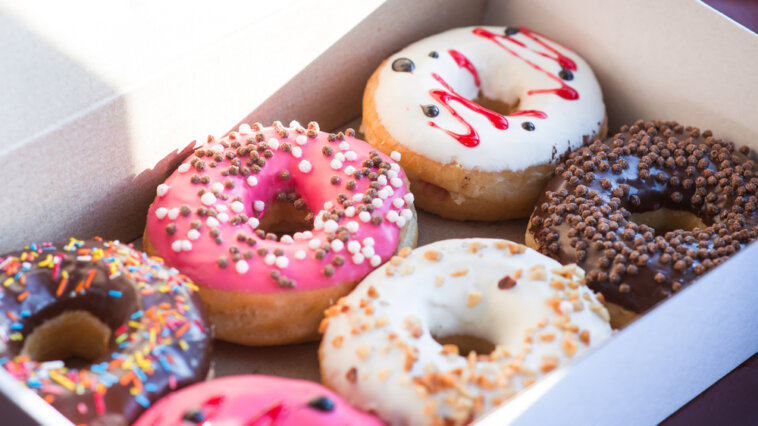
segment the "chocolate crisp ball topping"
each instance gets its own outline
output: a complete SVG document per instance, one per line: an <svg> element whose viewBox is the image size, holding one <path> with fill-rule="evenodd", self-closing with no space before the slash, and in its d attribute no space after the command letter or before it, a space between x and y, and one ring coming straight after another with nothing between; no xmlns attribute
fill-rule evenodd
<svg viewBox="0 0 758 426"><path fill-rule="evenodd" d="M748 147L736 148L733 143L714 137L711 132L673 122L639 121L630 126L622 126L621 132L603 141L598 140L570 154L566 161L556 168L555 175L538 203L529 225L540 251L564 263L576 262L587 271L588 284L611 302L639 314L722 262L754 239L758 231L758 175ZM652 227L635 221L632 214L655 211L661 208L692 213L706 226L657 233Z"/></svg>

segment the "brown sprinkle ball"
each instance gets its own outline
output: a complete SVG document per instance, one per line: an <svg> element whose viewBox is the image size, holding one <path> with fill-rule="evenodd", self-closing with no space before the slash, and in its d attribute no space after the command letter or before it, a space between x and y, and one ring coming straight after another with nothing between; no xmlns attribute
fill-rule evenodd
<svg viewBox="0 0 758 426"><path fill-rule="evenodd" d="M538 202L528 227L540 251L564 263L576 263L587 271L587 281L590 287L604 295L605 299L637 313L641 313L724 261L729 256L754 240L758 234L758 176L748 148L714 137L711 131L669 122L640 120L629 126L622 126L621 132L604 140L596 140L572 153L555 169L555 176ZM705 228L677 229L657 234L652 227L635 220L634 214L653 210L659 207L692 213L704 224Z"/></svg>

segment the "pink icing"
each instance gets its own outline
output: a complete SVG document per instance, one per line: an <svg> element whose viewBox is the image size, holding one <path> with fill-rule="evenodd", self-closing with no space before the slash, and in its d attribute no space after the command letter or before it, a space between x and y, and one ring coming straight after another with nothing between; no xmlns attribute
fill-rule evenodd
<svg viewBox="0 0 758 426"><path fill-rule="evenodd" d="M151 426L193 424L189 421L183 421L183 417L192 411L196 419L203 419L197 424L258 426L259 425L360 425L377 426L382 424L379 420L350 406L333 392L316 383L305 381L264 376L247 375L226 377L194 385L170 394L156 403L138 419L134 426ZM326 396L333 404L333 409L329 411L308 406L310 402Z"/></svg>
<svg viewBox="0 0 758 426"><path fill-rule="evenodd" d="M336 138L326 133L310 130L311 138L300 128L285 129L290 133L284 138L272 127L262 129L257 125L250 133L234 133L218 141L212 141L199 149L207 151L217 149L223 158L215 167L210 167L213 157L193 155L158 188L157 195L148 212L147 233L158 255L198 283L218 289L266 293L297 290L317 289L349 281L358 281L395 252L401 227L411 217L406 201L408 192L404 182L404 173L394 161L382 154L378 154L392 169L371 168L372 175L357 178L347 167L360 171L374 149L366 143L353 137ZM268 240L257 235L252 225L244 219L264 216L265 208L258 213L254 208L254 201L272 202L280 191L293 191L301 196L307 207L317 216L311 236L296 233L297 239ZM350 238L337 253L333 248L320 260L316 258L319 247L314 248L312 240L319 239L322 246L335 236L332 222L324 227L320 213L326 202L346 213L336 221L341 228L335 232L347 231ZM359 210L366 204L363 199L353 202L354 214L350 217L348 208L337 200L341 195L350 200L358 193L366 195L374 184L375 200L381 200L381 205L375 205L369 217L380 216L382 221L377 225L360 217ZM269 147L271 159L258 152L266 164L258 171L243 175L253 154L236 155L248 146L249 139L254 147L261 142L254 141L257 134L263 135L263 143L272 144L276 149ZM199 207L214 208L217 212L216 218L221 219L224 212L229 219L217 226L197 213ZM225 175L234 165L230 152L240 161L237 174ZM192 183L193 174L208 179L207 183ZM237 239L240 234L255 241L253 245ZM253 175L258 183L251 187L246 180ZM340 184L334 185L329 180L335 175L340 177ZM205 202L216 201L207 206L198 192L205 189ZM334 152L327 157L322 151L326 145ZM203 226L194 231L191 224L199 220ZM183 205L191 209L186 217L181 212ZM220 245L212 234L213 227L217 229ZM334 260L338 255L345 259L341 266ZM285 170L291 176L285 180L279 175ZM211 198L208 194L214 189L222 189ZM338 153L347 158L337 164ZM229 250L236 246L239 259ZM348 189L350 180L355 180L355 188ZM226 267L219 266L220 258L226 261ZM367 238L373 239L374 243L369 249ZM302 150L302 155L296 159L298 149ZM200 161L206 166L198 171ZM260 250L266 250L268 255L260 255ZM223 186L230 181L233 188ZM240 212L235 211L233 207L242 207ZM176 227L171 234L166 229ZM245 254L252 254L252 258L246 259ZM331 247L340 248L335 242Z"/></svg>

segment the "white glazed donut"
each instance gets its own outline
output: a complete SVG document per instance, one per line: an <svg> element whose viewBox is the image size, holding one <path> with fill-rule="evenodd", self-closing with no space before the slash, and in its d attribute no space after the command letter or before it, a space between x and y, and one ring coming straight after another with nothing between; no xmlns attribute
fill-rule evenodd
<svg viewBox="0 0 758 426"><path fill-rule="evenodd" d="M362 410L373 412L390 424L459 424L471 421L487 410L502 403L549 371L566 364L611 335L608 312L583 282L583 271L574 265L564 266L522 245L495 239L462 239L440 241L397 256L365 278L354 291L328 310L322 325L324 336L320 349L321 370L324 383ZM472 352L466 357L458 355L456 346L439 344L434 337L470 335L489 340L496 348L487 356Z"/></svg>
<svg viewBox="0 0 758 426"><path fill-rule="evenodd" d="M605 108L600 87L589 65L574 52L540 34L522 27L467 27L447 31L414 43L385 60L368 82L364 96L363 128L367 141L386 153L396 150L402 154L401 164L408 174L419 206L440 215L456 219L492 220L528 216L535 200L561 155L580 146L591 137L605 135Z"/></svg>

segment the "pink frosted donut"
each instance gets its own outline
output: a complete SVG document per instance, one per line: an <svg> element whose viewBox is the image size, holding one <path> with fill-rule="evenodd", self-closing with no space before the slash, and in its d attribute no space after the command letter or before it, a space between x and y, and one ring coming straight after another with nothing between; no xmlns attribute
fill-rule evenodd
<svg viewBox="0 0 758 426"><path fill-rule="evenodd" d="M225 377L194 385L173 393L162 399L138 419L134 426L191 425L275 425L279 426L294 425L353 425L378 426L382 424L379 420L350 406L334 393L318 384L302 380L287 379L267 376L246 375Z"/></svg>
<svg viewBox="0 0 758 426"><path fill-rule="evenodd" d="M307 130L294 121L287 127L276 121L273 127L263 128L260 124L244 125L220 140L209 137L208 143L195 151L157 190L156 198L149 209L144 241L145 250L162 258L198 283L218 339L249 345L273 345L318 339L317 327L325 309L335 300L346 294L366 275L403 247L415 245L417 233L413 196L408 190L405 173L391 158L379 153L366 143L355 138L353 129L335 134L320 132L316 123L309 123Z"/></svg>

